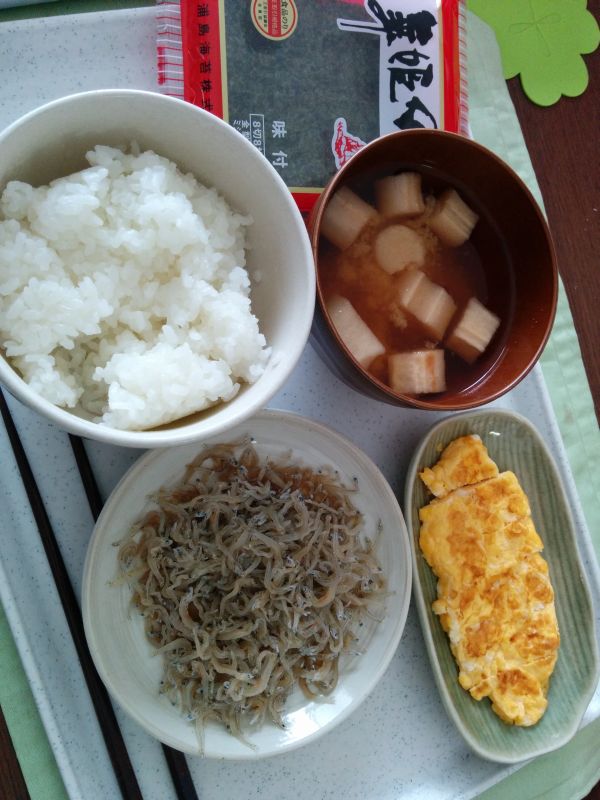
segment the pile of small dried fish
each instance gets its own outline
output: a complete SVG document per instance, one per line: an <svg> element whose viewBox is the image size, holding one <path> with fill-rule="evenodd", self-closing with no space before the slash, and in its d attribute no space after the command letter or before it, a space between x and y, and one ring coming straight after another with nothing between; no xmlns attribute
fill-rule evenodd
<svg viewBox="0 0 600 800"><path fill-rule="evenodd" d="M339 657L355 642L357 624L378 605L382 607L385 585L381 568L361 530L362 518L349 497L356 488L343 487L332 468L314 470L289 463L261 460L251 441L208 448L189 466L179 487L157 493L154 506L120 544L118 559L121 577L133 587L133 602L144 615L147 637L164 657L164 677L161 689L196 722L200 735L207 720L220 720L237 736L268 718L283 727L282 712L289 693L297 682L309 698L330 693L337 686Z"/></svg>

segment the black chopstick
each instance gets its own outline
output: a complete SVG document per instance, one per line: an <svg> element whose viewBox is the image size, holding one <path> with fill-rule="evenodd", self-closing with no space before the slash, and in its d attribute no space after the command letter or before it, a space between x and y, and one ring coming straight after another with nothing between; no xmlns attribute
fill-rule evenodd
<svg viewBox="0 0 600 800"><path fill-rule="evenodd" d="M93 518L97 521L103 506L103 501L82 439L69 433L69 438L85 491ZM179 800L198 800L198 796L191 776L185 755L179 751L163 744L162 748L171 776L175 790Z"/></svg>
<svg viewBox="0 0 600 800"><path fill-rule="evenodd" d="M52 573L100 726L120 790L124 800L144 800L107 692L96 670L86 642L80 608L39 490L4 395L0 389L0 411L11 445Z"/></svg>

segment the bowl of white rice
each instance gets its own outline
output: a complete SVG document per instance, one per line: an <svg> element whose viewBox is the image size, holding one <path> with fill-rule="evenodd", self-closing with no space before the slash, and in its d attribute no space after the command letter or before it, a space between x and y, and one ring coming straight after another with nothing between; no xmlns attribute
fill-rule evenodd
<svg viewBox="0 0 600 800"><path fill-rule="evenodd" d="M303 219L279 173L245 137L216 117L187 103L154 93L130 90L101 90L64 97L27 114L0 134L0 382L17 398L71 433L114 444L147 448L186 443L225 431L267 405L294 369L309 336L315 297L314 263Z"/></svg>

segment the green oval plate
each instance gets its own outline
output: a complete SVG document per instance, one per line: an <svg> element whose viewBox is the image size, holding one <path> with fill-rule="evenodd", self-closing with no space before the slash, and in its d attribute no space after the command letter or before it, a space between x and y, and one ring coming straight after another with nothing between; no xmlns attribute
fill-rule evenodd
<svg viewBox="0 0 600 800"><path fill-rule="evenodd" d="M600 667L590 587L578 552L577 537L588 532L576 532L566 493L553 459L539 434L526 419L512 412L492 410L457 415L444 419L431 430L417 449L408 471L405 494L405 517L412 549L414 595L428 652L436 681L446 710L467 742L476 753L489 760L505 763L513 763L532 758L562 746L575 734L597 685ZM425 467L433 465L438 459L442 448L455 438L471 433L479 434L501 471L509 469L515 472L529 498L535 525L544 543L543 555L549 565L561 638L558 660L550 682L548 708L539 723L529 728L506 725L493 712L487 699L477 702L458 684L458 671L447 637L430 606L437 596L437 580L423 557L418 544L419 526L418 510L432 499L417 474ZM591 579L598 583L597 573Z"/></svg>

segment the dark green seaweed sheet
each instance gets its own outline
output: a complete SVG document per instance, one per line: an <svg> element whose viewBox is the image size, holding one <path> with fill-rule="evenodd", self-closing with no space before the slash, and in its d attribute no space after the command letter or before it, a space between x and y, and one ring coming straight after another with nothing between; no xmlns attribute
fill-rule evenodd
<svg viewBox="0 0 600 800"><path fill-rule="evenodd" d="M339 117L345 118L349 133L367 142L379 135L379 37L356 32L338 30L337 18L365 20L365 7L333 0L297 0L298 24L292 35L281 41L270 41L254 27L250 13L250 2L241 4L240 0L225 0L225 29L229 122L243 133L253 130L264 135L256 138L265 155L276 167L289 187L322 187L336 170L332 146L335 120ZM273 136L273 122L285 122L285 136Z"/></svg>

